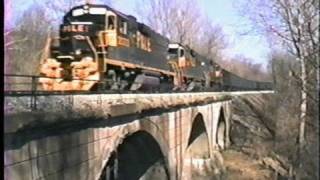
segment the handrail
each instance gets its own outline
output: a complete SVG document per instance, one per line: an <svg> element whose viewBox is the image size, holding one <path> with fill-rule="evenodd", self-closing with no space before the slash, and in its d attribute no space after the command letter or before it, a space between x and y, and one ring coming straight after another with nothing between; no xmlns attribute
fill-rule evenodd
<svg viewBox="0 0 320 180"><path fill-rule="evenodd" d="M90 37L86 36L86 39L88 43L94 54L95 58L95 62L99 61L98 60L98 57L97 52L94 46L93 45L92 40L91 42Z"/></svg>
<svg viewBox="0 0 320 180"><path fill-rule="evenodd" d="M31 75L13 74L4 74L4 77L7 78L4 83L6 85L13 85L21 87L19 86L26 85L24 86L30 85L29 88L25 88L24 90L10 90L10 87L8 88L7 89L5 85L5 92L11 92L28 91L32 93L30 94L34 94L36 92L42 91L37 89L37 85L38 86L41 84L37 81L41 78L54 79L61 79L63 78L49 77L38 75ZM111 82L111 83L115 81L114 80L108 79L104 79L103 82L102 82L98 80L88 79L84 79L74 78L69 80L71 81L75 80L96 82L97 84L101 84ZM31 82L21 82L23 83L17 82L10 82L10 80L7 79L9 78L16 78L14 77L26 78L30 78L31 80ZM135 82L135 80L131 80L131 81L127 83L136 84L140 84L140 82ZM78 91L76 90L71 90L76 92ZM79 90L79 92L81 91L83 90ZM51 91L46 91L49 92ZM45 91L44 89L43 91ZM58 90L57 92L59 92Z"/></svg>
<svg viewBox="0 0 320 180"><path fill-rule="evenodd" d="M105 41L106 37L105 39L104 33L106 32L102 31L99 33L99 40L101 45L102 43L102 47L101 47L103 55L103 61L105 61L107 57L106 56L106 51L105 46L107 46L107 43ZM106 70L106 65L104 62L102 71L105 72Z"/></svg>
<svg viewBox="0 0 320 180"><path fill-rule="evenodd" d="M18 77L33 78L41 78L56 79L61 79L63 78L49 77L45 76L33 75L28 75L12 74L4 74L5 77ZM83 79L75 78L70 80L75 80L90 81L96 81L98 80L87 79Z"/></svg>

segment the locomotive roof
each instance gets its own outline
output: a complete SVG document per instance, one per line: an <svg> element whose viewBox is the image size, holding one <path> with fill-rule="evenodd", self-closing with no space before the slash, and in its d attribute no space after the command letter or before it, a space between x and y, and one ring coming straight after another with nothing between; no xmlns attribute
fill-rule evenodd
<svg viewBox="0 0 320 180"><path fill-rule="evenodd" d="M76 9L84 7L86 5L90 7L95 7L106 8L107 10L111 11L124 18L130 20L129 16L130 17L136 18L134 16L128 15L125 14L110 7L106 5L96 4L84 4L82 5L76 6L72 8L68 11L67 15L70 15L71 12Z"/></svg>

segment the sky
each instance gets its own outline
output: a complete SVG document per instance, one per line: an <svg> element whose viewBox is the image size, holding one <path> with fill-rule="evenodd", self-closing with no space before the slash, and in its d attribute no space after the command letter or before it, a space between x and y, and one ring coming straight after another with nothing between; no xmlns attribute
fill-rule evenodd
<svg viewBox="0 0 320 180"><path fill-rule="evenodd" d="M194 0L199 2L200 8L203 14L205 14L211 19L213 23L221 26L225 35L227 36L228 45L225 51L224 50L224 55L230 57L235 57L239 55L252 59L256 63L267 64L267 59L269 51L268 45L265 38L260 35L239 35L245 28L243 24L249 24L249 22L239 14L233 3L240 1L230 0ZM126 14L132 15L136 16L135 7L136 0L112 0L112 6L116 9ZM13 7L21 10L26 9L32 4L33 0L24 0L23 3L18 3L20 7ZM10 0L14 2L20 0Z"/></svg>

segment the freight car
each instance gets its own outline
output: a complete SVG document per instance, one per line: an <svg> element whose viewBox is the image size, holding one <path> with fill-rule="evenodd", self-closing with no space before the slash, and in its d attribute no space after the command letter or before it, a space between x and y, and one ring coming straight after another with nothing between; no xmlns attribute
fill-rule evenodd
<svg viewBox="0 0 320 180"><path fill-rule="evenodd" d="M222 90L227 90L225 91L232 90L271 90L272 88L272 84L269 82L265 82L249 80L238 76L226 70L222 70L222 74L221 78L222 78L220 86L221 91Z"/></svg>
<svg viewBox="0 0 320 180"><path fill-rule="evenodd" d="M85 4L85 5L74 7L64 16L63 22L60 26L58 38L49 39L45 48L46 54L40 64L40 74L45 77L40 79L43 89L49 91L56 90L61 91L80 90L84 91L105 90L116 90L145 91L154 90L167 91L176 90L189 91L214 90L226 88L231 89L254 89L267 87L268 85L257 85L252 82L236 76L231 73L224 70L212 60L205 58L186 46L176 43L172 43L166 38L142 23L137 22L136 18L132 16L124 14L105 5L101 5Z"/></svg>

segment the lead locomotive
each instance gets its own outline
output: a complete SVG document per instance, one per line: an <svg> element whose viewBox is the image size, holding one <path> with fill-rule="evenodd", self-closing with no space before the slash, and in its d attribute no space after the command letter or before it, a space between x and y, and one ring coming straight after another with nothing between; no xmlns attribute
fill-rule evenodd
<svg viewBox="0 0 320 180"><path fill-rule="evenodd" d="M59 38L49 39L46 46L46 55L41 62L40 67L40 72L43 77L40 81L44 90L53 91L63 91L78 90L82 91L107 90L120 90L141 91L156 90L160 91L181 90L193 91L208 90L249 89L271 89L271 83L250 81L239 77L227 71L220 68L219 65L208 59L201 56L191 49L180 44L176 43L170 43L168 39L155 32L147 26L136 21L136 18L124 14L104 5L96 5L87 4L73 8L63 17L63 24L60 25Z"/></svg>

